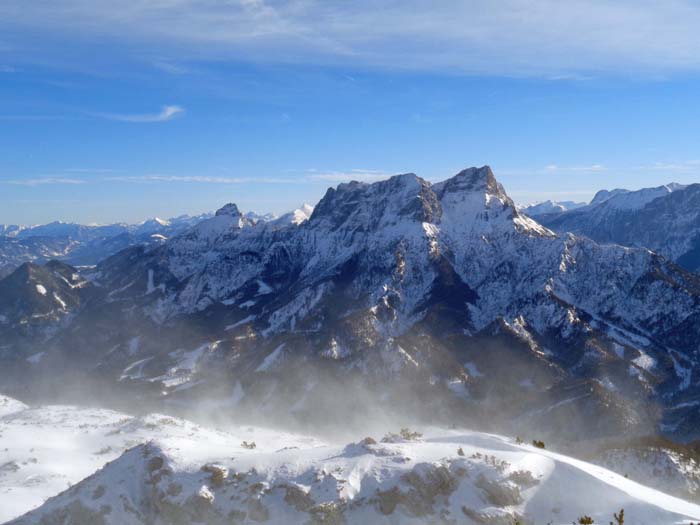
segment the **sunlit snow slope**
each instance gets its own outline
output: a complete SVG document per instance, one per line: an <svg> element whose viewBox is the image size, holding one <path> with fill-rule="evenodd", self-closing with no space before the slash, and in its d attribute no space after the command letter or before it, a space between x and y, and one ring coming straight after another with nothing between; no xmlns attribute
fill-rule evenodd
<svg viewBox="0 0 700 525"><path fill-rule="evenodd" d="M59 406L28 408L5 397L0 402L0 524L17 517L13 524L88 524L231 523L511 523L517 518L523 523L569 523L586 513L604 524L622 507L629 524L668 524L700 519L700 507L633 482L599 467L527 445L518 445L503 437L467 431L427 429L422 437L404 433L345 445L326 443L310 437L244 426L225 431L204 428L188 421L158 414L137 418L107 410Z"/></svg>

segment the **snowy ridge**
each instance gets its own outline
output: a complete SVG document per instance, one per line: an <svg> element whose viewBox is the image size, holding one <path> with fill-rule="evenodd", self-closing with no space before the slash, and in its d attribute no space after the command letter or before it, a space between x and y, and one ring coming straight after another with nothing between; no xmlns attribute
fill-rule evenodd
<svg viewBox="0 0 700 525"><path fill-rule="evenodd" d="M571 210L577 209L586 206L586 203L570 201L556 201L549 200L520 207L519 210L528 216L535 218L540 215L549 214L556 214Z"/></svg>
<svg viewBox="0 0 700 525"><path fill-rule="evenodd" d="M211 430L181 419L156 414L137 418L111 411L58 406L19 411L1 418L0 464L9 465L0 477L0 520L12 519L37 506L41 506L10 522L14 524L65 523L91 523L129 525L190 522L219 523L233 519L239 523L341 522L346 523L432 523L436 520L481 523L507 523L517 519L523 523L568 523L586 514L603 523L622 507L630 523L662 525L700 519L700 507L641 485L599 467L498 436L463 430L425 429L423 435L406 430L376 440L369 438L345 445L320 441L314 438L255 427ZM75 485L42 504L42 499L56 494L68 483Z"/></svg>
<svg viewBox="0 0 700 525"><path fill-rule="evenodd" d="M636 191L619 190L599 192L589 206L553 214L542 214L537 217L545 225L559 232L570 232L587 236L600 242L647 248L658 252L688 269L695 271L700 269L700 229L698 225L700 194L700 184L684 185L673 183L655 188L647 188Z"/></svg>

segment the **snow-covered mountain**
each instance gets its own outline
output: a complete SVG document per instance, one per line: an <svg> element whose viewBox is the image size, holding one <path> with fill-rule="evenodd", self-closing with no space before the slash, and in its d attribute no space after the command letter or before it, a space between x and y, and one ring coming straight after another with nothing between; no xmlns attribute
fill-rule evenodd
<svg viewBox="0 0 700 525"><path fill-rule="evenodd" d="M700 279L648 250L606 246L572 235L559 235L520 213L488 167L467 169L442 183L432 184L410 173L372 184L349 183L330 189L304 222L250 221L233 204L164 243L126 249L81 275L89 284L79 288L80 300L69 315L43 320L39 331L18 331L33 312L4 320L5 331L20 334L3 348L8 374L0 377L7 389L20 392L29 377L47 373L63 389L67 376L121 387L130 394L178 404L215 396L231 411L253 411L299 422L313 414L351 418L358 406L424 411L436 419L469 421L510 431L533 427L563 442L613 434L663 432L678 438L698 435L694 401L700 397L697 357L700 334ZM363 395L328 395L340 383ZM42 359L27 361L39 347ZM34 276L31 285L46 285Z"/></svg>
<svg viewBox="0 0 700 525"><path fill-rule="evenodd" d="M642 247L656 251L692 271L700 271L700 184L682 185L673 183L655 188L646 188L638 191L616 190L599 192L588 206L568 211L537 215L538 221L557 232L570 232L589 237L601 243L615 243L627 246Z"/></svg>
<svg viewBox="0 0 700 525"><path fill-rule="evenodd" d="M540 215L547 214L555 214L583 207L587 205L585 202L563 201L556 201L549 200L524 206L520 208L520 211L529 216L535 218Z"/></svg>
<svg viewBox="0 0 700 525"><path fill-rule="evenodd" d="M409 429L370 436L361 433L352 443L323 440L313 437L246 425L214 430L179 418L156 414L137 417L109 410L59 406L29 407L0 395L0 521L18 525L32 524L129 525L196 523L284 524L295 523L398 524L441 523L570 523L586 515L603 524L624 510L625 523L664 525L700 519L700 507L639 484L603 468L500 436L458 429Z"/></svg>
<svg viewBox="0 0 700 525"><path fill-rule="evenodd" d="M47 224L34 226L0 225L0 277L4 277L23 263L30 262L41 264L53 259L59 260L75 265L93 265L126 248L134 245L158 243L183 232L204 220L211 218L213 214L204 214L196 216L183 215L169 219L152 218L137 224L118 223L107 225L84 225L57 221ZM260 214L253 212L247 212L244 217L250 222L274 222L279 225L298 224L308 219L313 211L313 206L306 204L279 217L271 213Z"/></svg>
<svg viewBox="0 0 700 525"><path fill-rule="evenodd" d="M250 212L245 213L245 217L249 220L253 222L261 222L259 221L265 222L273 220L277 218L276 214L270 213L266 213L262 214L252 211L248 211Z"/></svg>
<svg viewBox="0 0 700 525"><path fill-rule="evenodd" d="M186 215L166 220L157 218L150 219L138 224L84 225L56 221L48 224L33 226L0 225L0 277L5 276L25 262L43 263L53 259L61 260L76 265L92 265L117 252L132 245L157 243L184 231L201 221L211 216L209 213L194 217Z"/></svg>

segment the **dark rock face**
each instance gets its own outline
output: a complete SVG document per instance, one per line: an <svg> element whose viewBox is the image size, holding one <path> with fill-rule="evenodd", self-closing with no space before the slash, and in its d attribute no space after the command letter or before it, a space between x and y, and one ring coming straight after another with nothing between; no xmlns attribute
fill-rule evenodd
<svg viewBox="0 0 700 525"><path fill-rule="evenodd" d="M315 208L309 222L334 231L343 227L357 231L371 231L404 220L426 222L439 222L440 212L439 202L429 183L413 174L404 174L373 184L354 182L339 185L336 189L330 188Z"/></svg>
<svg viewBox="0 0 700 525"><path fill-rule="evenodd" d="M216 211L215 216L229 215L237 218L241 216L241 214L236 204L232 203L228 203Z"/></svg>

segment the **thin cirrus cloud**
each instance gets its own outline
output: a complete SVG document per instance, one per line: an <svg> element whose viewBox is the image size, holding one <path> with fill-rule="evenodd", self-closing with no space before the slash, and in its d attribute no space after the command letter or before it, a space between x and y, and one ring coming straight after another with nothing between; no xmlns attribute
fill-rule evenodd
<svg viewBox="0 0 700 525"><path fill-rule="evenodd" d="M105 119L123 122L140 123L144 123L165 122L173 119L183 114L186 111L181 106L173 105L167 105L162 107L161 111L159 113L149 114L125 114L103 113L93 113L94 116Z"/></svg>
<svg viewBox="0 0 700 525"><path fill-rule="evenodd" d="M145 183L193 183L216 184L249 184L254 183L263 184L294 183L295 181L291 179L279 178L274 178L236 177L204 176L186 176L164 175L153 174L151 175L129 176L120 176L108 177L104 179L105 181L118 182Z"/></svg>
<svg viewBox="0 0 700 525"><path fill-rule="evenodd" d="M396 174L384 171L376 170L371 170L355 169L347 171L320 171L315 169L307 170L306 181L333 182L346 182L350 181L371 182L384 180Z"/></svg>
<svg viewBox="0 0 700 525"><path fill-rule="evenodd" d="M395 174L383 171L356 169L345 171L323 171L314 169L304 170L303 175L286 177L238 177L173 175L155 174L128 176L113 176L104 178L103 180L113 182L150 183L191 183L214 184L301 184L311 182L324 182L335 183L353 181L372 182L386 179Z"/></svg>
<svg viewBox="0 0 700 525"><path fill-rule="evenodd" d="M81 179L54 177L46 177L42 178L35 178L11 180L5 182L9 184L33 187L47 185L77 185L87 182Z"/></svg>
<svg viewBox="0 0 700 525"><path fill-rule="evenodd" d="M639 171L657 171L675 173L695 173L700 171L700 160L686 160L688 161L672 162L656 162L652 164L636 166L635 169Z"/></svg>
<svg viewBox="0 0 700 525"><path fill-rule="evenodd" d="M585 165L569 166L561 166L554 164L550 164L545 167L545 171L552 173L594 173L606 171L607 169L604 165L600 164Z"/></svg>
<svg viewBox="0 0 700 525"><path fill-rule="evenodd" d="M457 2L366 0L347 2L343 0L230 0L226 1L168 0L133 2L129 0L62 0L46 8L45 2L7 1L0 3L0 29L11 29L15 49L35 49L30 44L36 39L51 42L85 38L114 43L111 53L129 53L138 61L144 42L156 57L177 57L181 60L215 60L228 59L258 62L323 64L390 69L427 70L461 74L518 75L540 76L554 80L586 79L589 72L617 75L633 72L659 77L674 72L700 72L700 39L696 38L700 20L700 4L693 0L669 0L662 2L631 0L518 0ZM56 61L70 60L70 52L52 48Z"/></svg>

